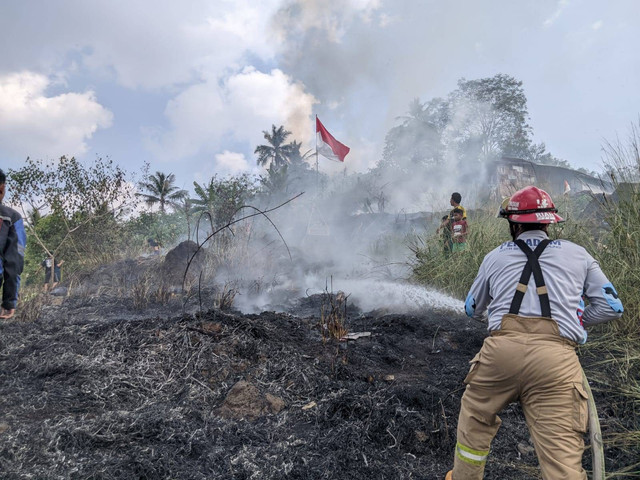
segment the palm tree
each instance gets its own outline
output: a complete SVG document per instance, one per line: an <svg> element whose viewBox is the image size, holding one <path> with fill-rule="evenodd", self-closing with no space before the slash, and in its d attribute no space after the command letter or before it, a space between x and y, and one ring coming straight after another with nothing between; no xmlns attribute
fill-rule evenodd
<svg viewBox="0 0 640 480"><path fill-rule="evenodd" d="M284 125L277 128L273 124L271 132L263 131L264 137L270 145L260 145L256 147L254 153L258 155L257 164L263 166L270 164L274 164L276 169L290 162L290 156L294 153L292 144L285 144L286 138L292 133L284 129Z"/></svg>
<svg viewBox="0 0 640 480"><path fill-rule="evenodd" d="M183 196L178 204L180 210L185 216L187 227L188 233L187 240L191 240L191 220L193 216L193 201L187 195Z"/></svg>
<svg viewBox="0 0 640 480"><path fill-rule="evenodd" d="M401 116L396 119L402 119L405 126L409 126L415 123L424 121L425 108L424 104L420 102L419 98L415 98L410 101L409 106L409 110L406 115Z"/></svg>
<svg viewBox="0 0 640 480"><path fill-rule="evenodd" d="M214 227L219 228L227 224L232 221L234 216L245 202L247 198L251 197L255 192L253 181L248 174L244 174L224 179L218 179L216 175L211 178L207 184L201 185L194 181L194 190L197 197L191 200L194 206L193 213L208 214L211 223L212 231Z"/></svg>
<svg viewBox="0 0 640 480"><path fill-rule="evenodd" d="M171 206L175 206L181 199L187 195L187 192L175 186L175 177L172 173L168 175L158 171L153 175L149 175L146 182L140 182L138 186L150 193L147 194L143 193L137 193L136 195L144 198L147 205L151 207L156 204L159 204L161 213L165 213L167 205Z"/></svg>
<svg viewBox="0 0 640 480"><path fill-rule="evenodd" d="M207 212L209 219L212 232L214 227L214 218L216 203L218 199L218 183L215 175L210 180L208 184L199 185L196 181L193 182L194 188L197 197L191 200L193 206L192 213L201 215Z"/></svg>
<svg viewBox="0 0 640 480"><path fill-rule="evenodd" d="M291 152L289 156L289 162L293 167L300 168L305 169L303 170L309 169L309 164L305 161L315 156L315 152L311 149L307 150L304 154L301 151L302 143L298 142L295 140L289 144Z"/></svg>
<svg viewBox="0 0 640 480"><path fill-rule="evenodd" d="M267 175L260 177L260 182L263 190L269 195L276 195L285 192L289 178L288 177L288 164L278 169L272 163L267 170Z"/></svg>
<svg viewBox="0 0 640 480"><path fill-rule="evenodd" d="M290 187L301 188L301 185L310 184L312 177L317 174L311 169L307 160L313 157L315 154L311 149L302 154L301 150L302 144L294 140L286 146L290 147L290 152L287 163L278 168L273 161L266 170L266 175L260 177L260 182L263 192L269 195L276 195L289 192Z"/></svg>

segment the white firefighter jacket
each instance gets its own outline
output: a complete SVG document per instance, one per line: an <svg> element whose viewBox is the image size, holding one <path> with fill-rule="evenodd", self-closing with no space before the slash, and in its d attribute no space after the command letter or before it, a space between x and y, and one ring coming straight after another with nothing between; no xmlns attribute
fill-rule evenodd
<svg viewBox="0 0 640 480"><path fill-rule="evenodd" d="M615 289L603 273L598 263L584 248L566 240L553 240L542 252L539 261L549 296L552 318L557 322L561 336L580 344L586 342L587 335L584 327L612 320L620 317L623 311L622 303ZM504 243L486 255L466 299L465 308L468 317L480 318L487 309L489 331L500 330L502 316L508 313L521 275L528 258L513 241ZM520 308L519 316L541 316L541 306L532 274ZM549 238L542 230L523 232L518 238L534 249L543 240ZM585 309L583 296L589 301Z"/></svg>

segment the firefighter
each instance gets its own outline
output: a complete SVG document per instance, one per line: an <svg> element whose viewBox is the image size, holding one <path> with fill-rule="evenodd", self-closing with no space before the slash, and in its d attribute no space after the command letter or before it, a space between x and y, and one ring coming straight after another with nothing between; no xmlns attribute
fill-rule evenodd
<svg viewBox="0 0 640 480"><path fill-rule="evenodd" d="M549 194L534 186L528 186L515 193L500 211L500 216L508 219L512 241L504 243L486 255L466 299L465 308L468 316L478 318L487 310L489 335L480 351L470 362L471 368L464 381L466 388L461 401L453 470L446 475L447 480L467 480L482 479L491 442L501 423L498 413L509 403L517 401L521 404L538 458L543 478L547 480L566 479L587 479L586 472L582 467L583 437L587 427L587 394L583 385L583 374L575 349L577 345L585 343L588 336L584 327L620 318L624 308L615 289L592 256L582 247L565 240L550 241L547 233L548 225L563 222ZM583 298L590 303L585 308Z"/></svg>

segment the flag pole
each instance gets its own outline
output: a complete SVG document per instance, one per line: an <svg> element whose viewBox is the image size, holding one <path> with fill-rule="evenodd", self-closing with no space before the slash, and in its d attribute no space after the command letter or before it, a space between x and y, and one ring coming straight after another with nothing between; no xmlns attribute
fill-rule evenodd
<svg viewBox="0 0 640 480"><path fill-rule="evenodd" d="M316 116L315 129L315 146L316 166L316 181L318 187L319 181L319 168L318 153L317 132L317 125L318 119L316 113L315 118Z"/></svg>

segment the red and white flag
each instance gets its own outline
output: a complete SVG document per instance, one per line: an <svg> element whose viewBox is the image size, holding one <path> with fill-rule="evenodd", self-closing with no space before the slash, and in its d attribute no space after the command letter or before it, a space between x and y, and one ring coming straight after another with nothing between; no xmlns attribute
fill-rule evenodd
<svg viewBox="0 0 640 480"><path fill-rule="evenodd" d="M349 153L350 148L336 140L327 130L316 115L317 152L330 160L344 162L345 156Z"/></svg>
<svg viewBox="0 0 640 480"><path fill-rule="evenodd" d="M571 189L570 185L569 185L568 181L564 180L564 192L563 192L565 195L569 193Z"/></svg>

